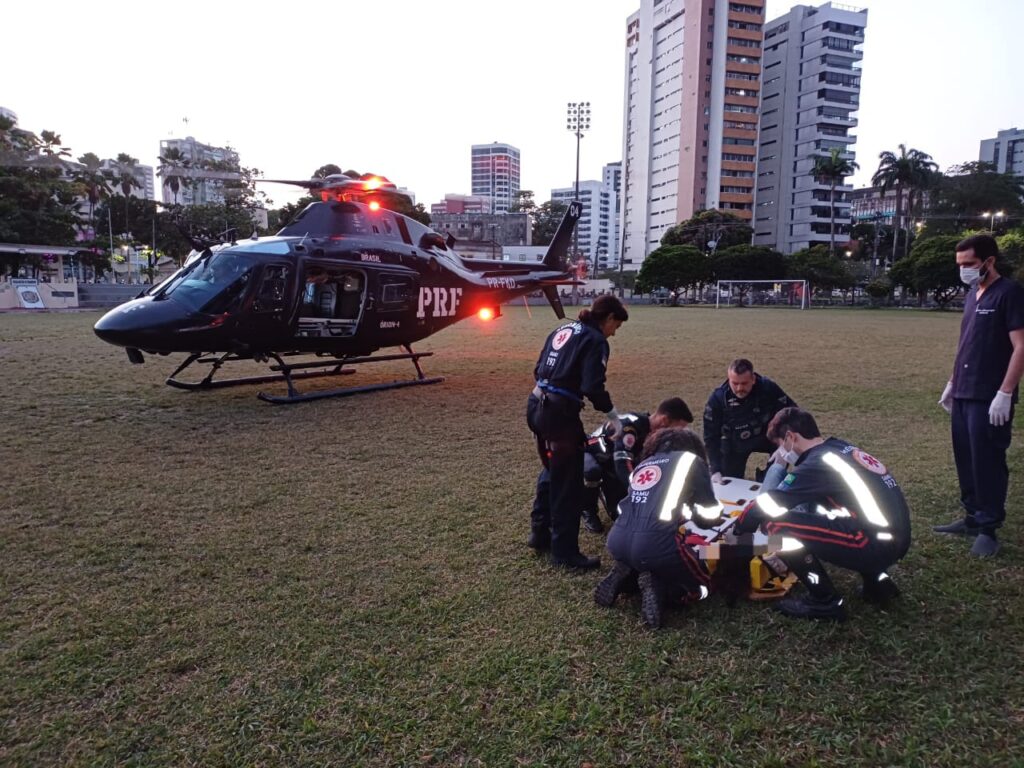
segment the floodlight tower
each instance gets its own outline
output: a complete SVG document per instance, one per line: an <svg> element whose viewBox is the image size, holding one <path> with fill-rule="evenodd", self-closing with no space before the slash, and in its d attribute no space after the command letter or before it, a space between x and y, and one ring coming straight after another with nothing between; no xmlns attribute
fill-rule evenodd
<svg viewBox="0 0 1024 768"><path fill-rule="evenodd" d="M590 129L591 118L590 102L569 102L567 106L567 129L576 136L576 162L575 185L575 200L580 201L579 177L580 173L580 143L584 133ZM579 259L578 234L578 221L577 226L574 230L574 258ZM597 260L595 257L594 262L595 278L597 267Z"/></svg>

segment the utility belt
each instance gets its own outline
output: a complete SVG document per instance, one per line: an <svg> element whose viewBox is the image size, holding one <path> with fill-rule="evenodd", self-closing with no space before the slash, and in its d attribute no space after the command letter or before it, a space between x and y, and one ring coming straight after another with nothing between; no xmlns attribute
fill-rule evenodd
<svg viewBox="0 0 1024 768"><path fill-rule="evenodd" d="M726 425L722 427L722 437L726 443L734 447L743 446L750 443L757 442L765 433L765 424L755 422L736 426Z"/></svg>
<svg viewBox="0 0 1024 768"><path fill-rule="evenodd" d="M539 380L531 393L539 399L543 399L545 395L557 395L571 400L578 404L582 405L583 401L582 397L568 390L552 385L546 380Z"/></svg>

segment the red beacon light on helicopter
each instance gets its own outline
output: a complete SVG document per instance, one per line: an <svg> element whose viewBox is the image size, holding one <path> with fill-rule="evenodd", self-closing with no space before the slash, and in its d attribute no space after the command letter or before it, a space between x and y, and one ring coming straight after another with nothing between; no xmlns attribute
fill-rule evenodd
<svg viewBox="0 0 1024 768"><path fill-rule="evenodd" d="M500 307L482 307L477 313L478 318L483 321L487 322L501 316Z"/></svg>

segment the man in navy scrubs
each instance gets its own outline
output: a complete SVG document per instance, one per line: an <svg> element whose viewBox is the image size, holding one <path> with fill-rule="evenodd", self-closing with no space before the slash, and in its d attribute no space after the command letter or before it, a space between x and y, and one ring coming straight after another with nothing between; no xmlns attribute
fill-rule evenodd
<svg viewBox="0 0 1024 768"><path fill-rule="evenodd" d="M956 245L956 262L963 282L968 285L958 347L952 375L938 403L951 414L953 450L965 516L951 523L933 527L935 532L975 537L971 552L974 556L987 557L997 554L999 547L996 531L1004 521L1009 472L1006 461L1006 452L1010 444L1014 405L1018 399L1017 387L1024 370L1024 287L1009 279L1001 277L996 268L999 252L996 241L990 235L974 235Z"/></svg>

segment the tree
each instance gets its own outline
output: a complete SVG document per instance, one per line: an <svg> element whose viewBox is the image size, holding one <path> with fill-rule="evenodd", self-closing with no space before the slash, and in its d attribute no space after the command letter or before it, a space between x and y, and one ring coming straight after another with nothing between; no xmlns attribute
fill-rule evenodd
<svg viewBox="0 0 1024 768"><path fill-rule="evenodd" d="M740 281L745 279L756 280L785 279L787 266L785 258L782 254L769 248L749 245L737 245L721 250L717 250L712 258L713 279ZM739 306L743 305L746 294L751 287L751 283L738 283L739 295Z"/></svg>
<svg viewBox="0 0 1024 768"><path fill-rule="evenodd" d="M635 288L642 293L648 293L660 287L675 292L687 288L707 283L712 280L711 260L704 252L692 245L663 246L656 249L646 257L636 278Z"/></svg>
<svg viewBox="0 0 1024 768"><path fill-rule="evenodd" d="M516 193L515 198L509 208L509 213L522 213L533 214L537 209L533 191L529 190L521 190Z"/></svg>
<svg viewBox="0 0 1024 768"><path fill-rule="evenodd" d="M331 175L341 175L342 173L340 167L334 164L325 164L317 169L314 173L312 177L321 179Z"/></svg>
<svg viewBox="0 0 1024 768"><path fill-rule="evenodd" d="M786 271L789 278L807 280L811 296L815 288L831 291L832 289L848 290L854 286L855 282L854 276L848 264L833 254L822 244L797 252L788 257Z"/></svg>
<svg viewBox="0 0 1024 768"><path fill-rule="evenodd" d="M999 262L1000 272L1005 276L1014 275L1019 281L1024 274L1024 228L1008 232L996 239L1001 255Z"/></svg>
<svg viewBox="0 0 1024 768"><path fill-rule="evenodd" d="M90 225L95 237L95 208L98 203L108 198L112 190L110 175L102 170L100 158L90 151L79 157L80 168L76 169L72 175L78 188L89 203L89 213Z"/></svg>
<svg viewBox="0 0 1024 768"><path fill-rule="evenodd" d="M674 226L667 230L661 240L661 246L680 245L692 245L703 251L708 250L715 251L739 245L750 245L754 232L743 218L726 211L718 210L706 210L699 212L689 219Z"/></svg>
<svg viewBox="0 0 1024 768"><path fill-rule="evenodd" d="M560 201L549 200L537 208L534 216L532 232L532 245L549 245L567 209L567 205Z"/></svg>
<svg viewBox="0 0 1024 768"><path fill-rule="evenodd" d="M841 151L837 148L832 148L827 156L816 156L812 159L814 163L812 174L820 183L827 183L830 187L830 243L829 252L834 258L835 254L835 188L844 178L853 174L860 167L857 163L849 159L841 157Z"/></svg>
<svg viewBox="0 0 1024 768"><path fill-rule="evenodd" d="M980 221L987 228L991 221L982 215L986 212L1003 211L1010 218L1020 216L1024 211L1022 200L1024 193L1024 182L1013 174L999 174L993 164L982 162L969 162L954 167L938 181L933 197L932 211L940 217L939 221L952 222L947 228L957 232L965 226L976 226Z"/></svg>
<svg viewBox="0 0 1024 768"><path fill-rule="evenodd" d="M880 161L878 168L872 177L872 184L881 187L881 194L894 187L896 193L895 227L896 235L893 246L892 259L895 263L899 237L899 233L903 231L903 194L906 189L919 190L932 184L932 177L939 167L933 162L931 156L916 149L907 150L905 144L899 144L899 155L889 151L884 151L879 155ZM907 239L903 238L904 257L907 253Z"/></svg>
<svg viewBox="0 0 1024 768"><path fill-rule="evenodd" d="M919 305L923 306L928 293L931 290L936 301L942 309L957 295L962 287L955 259L955 246L961 237L950 235L939 236L919 239L914 245L908 257L897 262L889 272L889 278L894 284L901 285L917 293L919 300Z"/></svg>
<svg viewBox="0 0 1024 768"><path fill-rule="evenodd" d="M174 204L178 204L178 194L181 188L191 186L192 180L189 171L191 164L190 160L178 147L169 147L159 159L160 164L157 173L163 179L162 184L171 190Z"/></svg>

